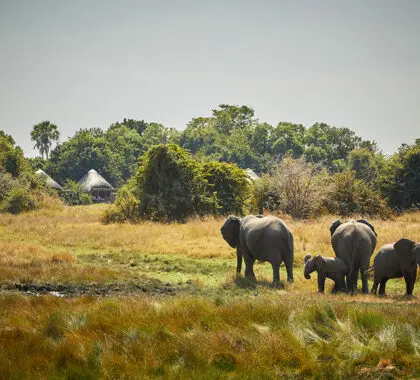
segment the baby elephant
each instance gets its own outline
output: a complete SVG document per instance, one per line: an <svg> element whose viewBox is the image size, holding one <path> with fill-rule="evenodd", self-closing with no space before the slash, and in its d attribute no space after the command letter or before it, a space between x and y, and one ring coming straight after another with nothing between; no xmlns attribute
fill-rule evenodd
<svg viewBox="0 0 420 380"><path fill-rule="evenodd" d="M406 285L406 296L411 297L412 295L417 274L417 266L420 265L420 244L405 238L403 238L394 244L387 244L380 248L374 259L373 265L367 272L374 270L374 282L371 293L375 295L379 284L379 295L385 295L385 287L388 279L404 277Z"/></svg>
<svg viewBox="0 0 420 380"><path fill-rule="evenodd" d="M333 292L343 291L346 292L347 290L345 282L345 276L348 270L346 263L341 259L337 257L334 258L330 257L324 257L317 255L312 258L311 259L311 255L306 255L304 259L305 263L304 271L304 275L306 279L311 279L310 274L316 270L318 274L318 292L323 293L324 289L325 279L328 278L332 279L336 283L332 291Z"/></svg>

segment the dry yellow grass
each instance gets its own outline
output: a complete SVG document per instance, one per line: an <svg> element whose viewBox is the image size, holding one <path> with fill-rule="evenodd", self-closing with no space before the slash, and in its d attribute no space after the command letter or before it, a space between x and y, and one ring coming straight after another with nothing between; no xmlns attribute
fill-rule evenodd
<svg viewBox="0 0 420 380"><path fill-rule="evenodd" d="M93 288L116 282L117 290L128 284L142 285L142 281L150 279L163 284L171 282L177 290L172 298L155 291L145 293L137 288L121 297L103 298L90 296L67 298L25 296L7 291L0 292L0 379L29 378L165 378L281 378L286 376L300 378L385 378L402 377L415 378L420 376L420 299L407 300L402 297L404 287L402 280L396 280L389 286L388 297L316 294L316 279L305 281L302 272L303 257L307 252L333 256L328 228L334 217L330 216L311 221L286 220L295 237L295 283L280 290L270 288L271 267L264 263L256 265L257 288L246 287L243 279L234 279L235 253L223 240L220 234L221 219L193 220L185 224L162 225L153 223L102 225L99 221L106 206L94 206L43 210L16 216L0 214L0 284L28 283L33 284L90 284ZM412 213L389 221L373 220L378 236L378 246L405 237L420 241L420 213Z"/></svg>
<svg viewBox="0 0 420 380"><path fill-rule="evenodd" d="M153 254L182 255L198 258L203 257L218 257L227 258L235 254L222 239L220 233L220 229L223 219L209 218L205 220L193 220L184 224L160 224L149 222L145 222L137 224L120 224L104 225L100 223L99 219L107 205L94 205L94 206L68 207L58 211L47 210L15 216L9 215L0 215L0 229L3 233L2 240L7 240L12 242L21 241L39 244L43 246L49 246L91 249L98 250L123 250L127 252L143 252ZM286 218L286 222L293 232L295 240L295 253L297 260L301 259L308 252L318 253L328 256L333 255L330 243L329 226L335 217L327 216L316 220L306 221L294 221ZM378 247L386 243L395 241L402 237L406 237L420 242L420 213L406 214L391 221L369 220L374 224L378 234Z"/></svg>

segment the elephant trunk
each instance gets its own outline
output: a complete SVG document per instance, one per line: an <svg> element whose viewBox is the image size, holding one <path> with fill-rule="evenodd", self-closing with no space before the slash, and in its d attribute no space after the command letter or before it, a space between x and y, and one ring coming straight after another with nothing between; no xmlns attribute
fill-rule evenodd
<svg viewBox="0 0 420 380"><path fill-rule="evenodd" d="M238 245L237 250L237 265L236 270L237 274L241 273L242 263L242 253L240 248Z"/></svg>

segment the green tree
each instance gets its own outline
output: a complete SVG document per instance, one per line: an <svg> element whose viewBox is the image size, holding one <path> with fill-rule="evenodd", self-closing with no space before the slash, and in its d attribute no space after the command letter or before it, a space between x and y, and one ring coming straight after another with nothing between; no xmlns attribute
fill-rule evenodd
<svg viewBox="0 0 420 380"><path fill-rule="evenodd" d="M142 159L142 164L135 177L135 191L139 199L139 217L156 221L185 221L188 216L208 214L215 202L207 196L207 182L203 174L199 163L191 157L187 151L174 144L152 146Z"/></svg>
<svg viewBox="0 0 420 380"><path fill-rule="evenodd" d="M0 131L0 169L9 173L14 177L18 177L20 175L26 170L28 169L28 165L24 157L22 149L19 147L14 145L14 141L12 137L6 134L2 131Z"/></svg>
<svg viewBox="0 0 420 380"><path fill-rule="evenodd" d="M400 147L398 152L393 155L386 163L382 171L378 180L379 187L387 199L390 206L402 210L413 207L420 208L420 139L417 139L412 146L404 144Z"/></svg>
<svg viewBox="0 0 420 380"><path fill-rule="evenodd" d="M349 155L349 168L355 172L355 176L357 179L361 179L372 184L376 181L378 173L378 162L373 151L363 148L357 149L351 151Z"/></svg>
<svg viewBox="0 0 420 380"><path fill-rule="evenodd" d="M85 173L90 169L94 169L108 180L113 186L117 186L123 181L121 171L118 166L118 158L117 153L113 152L103 130L96 128L90 129L82 129L76 132L73 137L58 146L52 151L51 156L46 166L46 171L59 181L63 182L68 179L79 181Z"/></svg>
<svg viewBox="0 0 420 380"><path fill-rule="evenodd" d="M38 149L40 153L42 158L48 159L51 146L54 141L58 141L60 135L57 126L49 121L42 121L34 126L31 132L31 140L35 141L35 145L34 148Z"/></svg>
<svg viewBox="0 0 420 380"><path fill-rule="evenodd" d="M303 153L305 149L305 129L303 125L290 123L280 122L277 126L273 131L272 136L271 152L276 155L280 155L281 156L286 154L290 155L295 158L300 157Z"/></svg>
<svg viewBox="0 0 420 380"><path fill-rule="evenodd" d="M237 129L243 129L257 121L254 118L254 110L247 106L236 106L224 104L220 104L218 109L211 110L214 118L215 118L215 124L218 131L222 134L229 134L232 130Z"/></svg>
<svg viewBox="0 0 420 380"><path fill-rule="evenodd" d="M244 211L245 203L249 195L250 182L243 170L238 168L237 166L238 165L212 161L203 163L202 168L204 175L204 177L207 181L209 197L213 194L217 200L216 210L212 210L214 214L224 215L233 214L238 214L242 215Z"/></svg>

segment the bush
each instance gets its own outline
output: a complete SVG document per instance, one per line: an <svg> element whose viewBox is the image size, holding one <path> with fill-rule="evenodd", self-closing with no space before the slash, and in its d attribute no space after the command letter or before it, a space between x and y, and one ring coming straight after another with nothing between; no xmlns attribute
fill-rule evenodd
<svg viewBox="0 0 420 380"><path fill-rule="evenodd" d="M106 210L104 215L101 221L106 224L116 222L134 221L139 219L139 201L134 192L134 185L133 181L129 181L129 182L121 187L118 192L116 199L115 204L110 206L110 208Z"/></svg>
<svg viewBox="0 0 420 380"><path fill-rule="evenodd" d="M215 202L207 196L207 182L203 175L200 164L190 156L187 151L174 144L158 145L151 148L142 158L142 164L134 179L134 192L139 201L139 218L157 221L184 221L192 215L204 215L210 212Z"/></svg>
<svg viewBox="0 0 420 380"><path fill-rule="evenodd" d="M3 201L1 205L1 210L8 213L17 214L23 212L32 210L38 208L39 206L36 199L32 193L30 192L28 187L21 187L19 186L12 189Z"/></svg>
<svg viewBox="0 0 420 380"><path fill-rule="evenodd" d="M65 203L69 205L86 205L92 203L92 199L90 194L84 192L82 188L76 181L68 179L63 187L62 193L62 197Z"/></svg>
<svg viewBox="0 0 420 380"><path fill-rule="evenodd" d="M267 174L262 176L259 180L253 182L251 200L250 198L251 210L252 212L262 214L266 210L270 212L280 209L280 193L278 189L272 176Z"/></svg>
<svg viewBox="0 0 420 380"><path fill-rule="evenodd" d="M273 172L273 180L279 195L281 211L290 215L295 218L307 218L312 215L317 214L324 198L328 195L329 189L329 183L327 173L322 172L319 165L308 163L301 158L295 159L287 155L275 168Z"/></svg>
<svg viewBox="0 0 420 380"><path fill-rule="evenodd" d="M204 162L203 167L204 177L207 181L208 191L210 197L212 192L215 195L217 203L216 208L213 213L219 215L238 214L242 215L244 210L244 206L249 194L250 183L244 171L233 164L211 161L213 162Z"/></svg>
<svg viewBox="0 0 420 380"><path fill-rule="evenodd" d="M325 199L324 204L330 213L334 213L343 216L348 216L354 214L372 216L378 216L382 218L387 218L391 216L391 210L387 207L386 203L378 193L373 188L370 184L356 178L354 171L345 171L345 172L334 174L333 179L334 188L329 197Z"/></svg>

